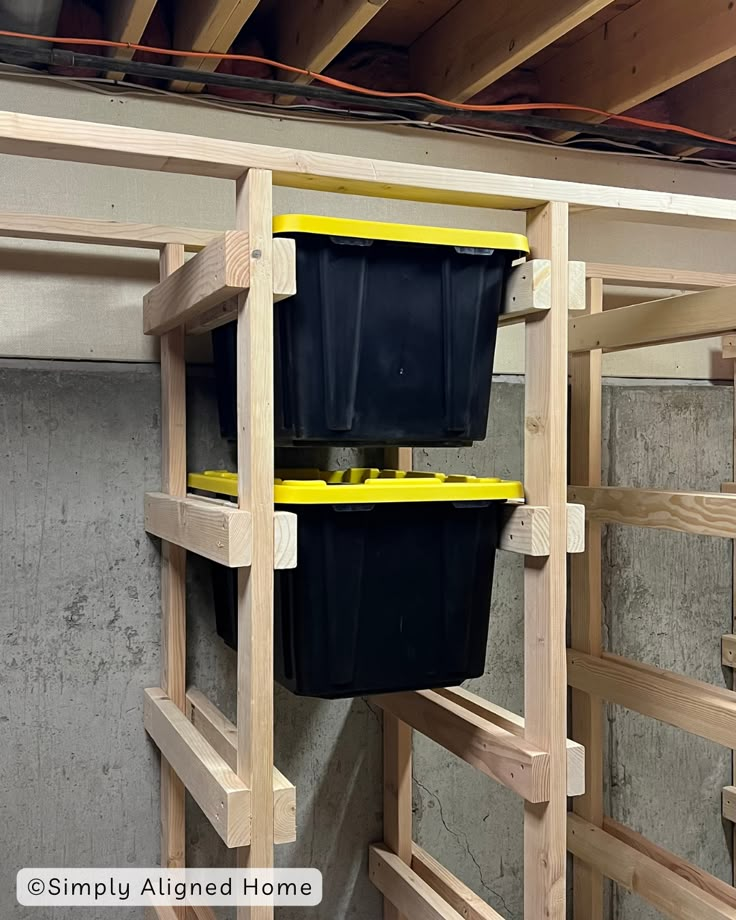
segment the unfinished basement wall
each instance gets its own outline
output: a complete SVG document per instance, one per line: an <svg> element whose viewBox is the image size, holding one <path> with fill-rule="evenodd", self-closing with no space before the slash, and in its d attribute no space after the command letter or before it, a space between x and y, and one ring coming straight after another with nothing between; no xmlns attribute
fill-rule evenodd
<svg viewBox="0 0 736 920"><path fill-rule="evenodd" d="M142 493L160 484L159 379L152 343L140 334L140 297L156 281L156 261L150 254L2 240L0 247L0 457L0 614L1 764L7 787L0 799L0 917L23 920L30 914L15 904L14 873L21 865L150 865L158 861L158 759L142 728L141 689L159 682L159 546L143 532ZM187 103L99 95L1 77L2 108L396 159L724 196L736 194L731 175L591 155L543 152L499 143L351 128L332 129L240 116ZM381 715L365 700L330 703L298 699L276 689L276 761L297 787L299 841L277 850L281 864L315 865L325 873L326 895L318 919L381 920L381 899L366 879L366 845L381 837ZM731 548L727 541L611 527L605 538L607 648L723 686L719 640L731 627ZM720 817L720 787L730 781L729 752L622 710L609 711L607 790L611 815L724 879L730 879L729 854ZM658 380L649 384L610 379L604 391L605 472L610 483L716 490L732 477L732 387L682 384ZM518 799L420 736L416 740L414 803L417 841L511 920L521 920L522 823ZM211 180L2 157L4 210L224 228L232 225L231 187ZM574 217L572 258L733 272L732 238L720 231L693 232L614 219L604 225L594 211ZM521 560L500 553L496 572L487 673L472 689L516 711L523 711ZM470 450L417 452L415 466L521 476L523 385L513 376L494 382L489 438ZM206 566L195 558L189 564L189 677L232 716L234 712L234 656L214 634ZM726 379L733 369L718 360L716 341L609 355L605 373L631 377ZM218 438L211 372L195 365L190 372L190 468L233 464L228 447ZM371 200L355 216L519 230L520 215ZM199 864L219 864L228 856L193 805L189 823L189 857ZM345 198L278 190L277 210L350 213ZM524 369L518 328L499 336L497 371L515 376ZM648 920L658 915L636 900L614 891L607 920ZM25 356L88 360L27 363Z"/></svg>

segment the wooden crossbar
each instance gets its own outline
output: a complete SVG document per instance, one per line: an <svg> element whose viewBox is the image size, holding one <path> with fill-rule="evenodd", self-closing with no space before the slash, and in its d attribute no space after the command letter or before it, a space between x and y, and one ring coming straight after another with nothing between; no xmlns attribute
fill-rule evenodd
<svg viewBox="0 0 736 920"><path fill-rule="evenodd" d="M374 845L369 848L369 877L378 890L394 905L401 915L416 920L463 920L463 915L456 910L409 866L399 857L383 845Z"/></svg>
<svg viewBox="0 0 736 920"><path fill-rule="evenodd" d="M547 259L533 259L517 266L509 273L504 292L504 300L498 324L502 326L541 317L551 306L551 261ZM585 310L585 282L586 268L584 262L570 261L568 265L569 311Z"/></svg>
<svg viewBox="0 0 736 920"><path fill-rule="evenodd" d="M736 494L642 489L599 486L594 487L570 486L567 493L570 500L584 504L589 520L601 523L612 523L654 528L711 536L736 538Z"/></svg>
<svg viewBox="0 0 736 920"><path fill-rule="evenodd" d="M586 266L586 276L591 279L600 279L609 283L640 285L646 287L676 289L701 289L736 285L736 273L718 273L654 267L645 267L616 264L588 262Z"/></svg>
<svg viewBox="0 0 736 920"><path fill-rule="evenodd" d="M730 748L736 735L736 693L698 680L607 653L597 657L573 650L568 650L568 680L572 687L597 696Z"/></svg>
<svg viewBox="0 0 736 920"><path fill-rule="evenodd" d="M465 920L504 920L504 918L423 849L415 843L412 845L411 870Z"/></svg>
<svg viewBox="0 0 736 920"><path fill-rule="evenodd" d="M575 857L590 865L629 891L638 895L673 920L733 920L736 901L732 893L727 895L728 886L675 856L653 845L626 829L628 840L620 839L610 832L613 822L606 820L602 829L571 813L568 817L568 847ZM632 842L636 837L641 841L639 849Z"/></svg>

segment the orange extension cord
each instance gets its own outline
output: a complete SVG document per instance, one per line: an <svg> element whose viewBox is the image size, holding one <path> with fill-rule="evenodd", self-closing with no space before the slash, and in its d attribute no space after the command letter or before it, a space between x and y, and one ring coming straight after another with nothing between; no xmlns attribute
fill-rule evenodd
<svg viewBox="0 0 736 920"><path fill-rule="evenodd" d="M736 140L713 135L675 124L667 124L609 112L591 107L573 104L545 102L537 103L485 105L455 102L421 92L386 92L359 86L318 73L259 56L228 53L202 52L167 49L127 42L116 42L111 40L37 35L4 30L0 30L0 36L50 42L58 44L68 44L129 49L167 56L190 57L208 59L244 61L264 64L302 76L335 88L354 92L365 96L392 99L417 99L453 108L460 112L466 111L491 113L498 112L517 112L541 110L575 111L638 126L656 130L676 131L694 138L736 147Z"/></svg>

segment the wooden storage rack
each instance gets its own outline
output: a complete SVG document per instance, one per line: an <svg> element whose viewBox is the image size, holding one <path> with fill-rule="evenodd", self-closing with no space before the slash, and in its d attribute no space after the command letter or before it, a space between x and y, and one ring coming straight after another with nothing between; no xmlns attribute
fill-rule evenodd
<svg viewBox="0 0 736 920"><path fill-rule="evenodd" d="M273 765L272 650L273 569L295 565L296 520L273 509L272 303L294 292L294 253L288 241L271 238L272 185L524 211L533 259L514 273L504 323L524 320L527 367L524 428L526 505L511 509L502 546L525 554L525 715L523 719L458 688L380 697L385 714L385 840L370 849L370 874L386 898L386 918L491 920L500 916L411 840L411 729L420 730L524 798L525 919L565 918L567 795L577 795L577 814L569 819L569 843L578 860L577 904L596 903L599 872L636 887L657 903L656 892L672 888L702 912L694 914L675 907L672 916L727 917L719 884L604 819L599 812L600 745L597 741L598 697L633 687L649 713L732 743L733 704L718 690L603 655L596 634L596 538L575 566L573 644L569 667L576 700L574 742L566 738L567 668L565 642L567 552L582 550L580 511L568 504L566 467L568 321L575 353L574 428L574 495L591 508L587 531L594 536L612 495L595 482L595 430L600 347L628 347L637 341L637 318L647 319L647 343L736 329L736 302L718 289L659 304L616 310L616 317L567 315L569 306L580 307L580 266L568 262L568 218L571 207L623 209L641 217L661 211L675 224L736 221L736 204L728 201L363 159L61 119L0 113L0 153L214 177L235 182L236 229L224 233L23 214L0 214L0 235L159 249L162 281L145 299L145 331L162 336L162 491L146 496L146 528L162 538L162 686L145 692L146 727L162 753L162 864L174 867L184 865L184 796L188 789L243 866L272 866L274 844L295 838L294 788ZM234 317L238 324L238 502L236 506L186 495L184 335L213 327ZM239 570L239 636L236 725L231 724L201 693L185 684L184 574L187 550L222 562ZM671 526L733 532L731 498L682 498L667 492L642 514L648 523L660 524L663 509ZM156 908L152 913L163 920L212 920L208 909ZM238 919L270 920L272 907L239 908ZM667 693L683 691L683 705L675 712ZM579 920L595 920L595 912L579 908ZM395 462L411 462L403 449ZM185 263L185 250L199 253Z"/></svg>
<svg viewBox="0 0 736 920"><path fill-rule="evenodd" d="M736 327L736 275L603 264L587 264L588 313L570 320L571 434L569 499L586 505L586 550L571 561L571 648L568 654L568 679L572 690L572 737L586 747L587 769L585 794L575 799L568 823L568 846L574 856L574 918L603 920L603 877L609 878L653 905L664 915L679 920L732 920L736 915L736 889L652 842L604 814L603 761L604 701L610 701L730 748L736 747L736 692L602 651L601 556L601 525L605 523L649 527L718 537L736 537L736 495L613 487L601 485L601 352L712 336ZM602 312L603 282L680 290L681 294ZM723 662L733 668L736 657L729 658L732 636L723 637ZM723 798L723 815L728 818L732 787L725 787ZM724 338L724 357L736 357L732 337ZM732 482L724 485L724 492L736 490Z"/></svg>

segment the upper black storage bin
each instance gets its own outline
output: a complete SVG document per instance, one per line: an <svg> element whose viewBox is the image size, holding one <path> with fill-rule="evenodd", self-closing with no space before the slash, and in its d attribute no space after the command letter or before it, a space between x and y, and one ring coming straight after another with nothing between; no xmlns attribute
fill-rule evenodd
<svg viewBox="0 0 736 920"><path fill-rule="evenodd" d="M276 309L275 336L275 439L280 443L453 445L485 438L497 326L507 274L512 262L529 251L527 238L516 234L439 228L294 215L275 218L274 233L296 239L297 294ZM234 323L212 331L222 436L235 439L236 348Z"/></svg>

